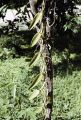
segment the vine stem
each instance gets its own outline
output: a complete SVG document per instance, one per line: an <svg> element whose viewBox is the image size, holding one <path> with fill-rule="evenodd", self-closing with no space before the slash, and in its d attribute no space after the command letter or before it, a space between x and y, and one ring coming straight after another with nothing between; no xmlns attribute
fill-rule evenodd
<svg viewBox="0 0 81 120"><path fill-rule="evenodd" d="M44 81L45 85L45 103L44 101L45 105L45 116L44 120L51 120L52 111L53 101L53 68L51 54L51 47L49 46L53 46L51 44L53 35L52 33L53 29L52 29L54 25L55 20L55 16L53 15L55 15L54 11L55 13L55 9L54 7L55 3L54 0L43 0L43 4L40 4L45 6L43 6L44 8L43 18L41 22L40 24L39 22L39 27L41 23L42 24L43 24L44 29L43 42L39 43L40 48L42 44L43 48L42 53L42 55L44 62L45 66L44 73L45 77ZM33 12L34 10L34 14L36 11L35 11L36 9L39 10L40 6L40 5L37 6L38 8L35 9L35 7L33 3L34 0L30 0L30 5ZM50 20L52 23L53 24L50 24ZM49 26L50 25L52 26Z"/></svg>

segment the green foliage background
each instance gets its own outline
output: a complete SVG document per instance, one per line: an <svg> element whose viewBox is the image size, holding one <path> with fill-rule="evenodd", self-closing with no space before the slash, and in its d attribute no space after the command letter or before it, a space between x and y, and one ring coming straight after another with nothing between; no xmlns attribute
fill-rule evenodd
<svg viewBox="0 0 81 120"><path fill-rule="evenodd" d="M32 82L33 81L35 76L38 74L39 70L39 66L31 66L33 67L29 68L29 62L27 62L27 59L30 59L30 57L20 56L15 57L14 59L12 55L11 56L5 59L1 59L0 62L0 119L3 120L43 120L43 111L41 108L42 105L43 107L43 103L41 94L36 98L34 100L30 101L29 98L32 93L33 90L41 87L41 83L36 87L31 90L29 90L29 86ZM79 54L77 58L77 54L73 54L69 55L71 56L69 63L69 67L67 71L67 52L66 50L62 52L60 52L56 51L52 53L52 57L54 65L54 83L53 81L54 88L53 93L54 91L53 100L53 107L52 120L77 120L77 119L80 120L81 118L81 73L81 69L79 65L78 67L78 60L80 60L80 56ZM40 64L42 64L41 61ZM65 59L65 63L64 61Z"/></svg>
<svg viewBox="0 0 81 120"><path fill-rule="evenodd" d="M1 107L0 112L0 119L2 120L6 119L4 120L9 120L14 119L12 120L28 119L35 120L37 119L36 114L39 113L40 113L40 108L42 105L42 104L39 98L31 101L29 101L29 96L30 96L32 92L33 91L29 90L29 86L31 83L32 78L33 80L35 73L33 76L32 71L33 70L29 69L28 61L27 63L25 60L26 58L21 57L21 58L14 59L10 59L3 61L5 62L0 61L0 109Z"/></svg>
<svg viewBox="0 0 81 120"><path fill-rule="evenodd" d="M44 104L43 97L43 91L34 99L30 101L29 99L34 90L40 89L42 84L42 80L39 84L39 85L34 88L30 90L29 89L29 88L32 83L32 82L39 72L40 70L38 66L42 64L41 60L38 61L37 66L33 65L32 67L29 67L29 63L32 57L34 52L33 51L37 52L39 50L39 46L38 49L36 46L30 49L27 45L31 43L31 39L33 36L26 31L26 32L18 34L13 34L1 35L0 40L0 120L43 120L44 114L44 109L42 109ZM68 30L66 32L59 30L59 26L55 38L56 41L52 41L53 43L53 47L52 58L54 71L53 82L54 89L53 90L53 107L52 120L81 120L81 51L81 39L81 32L80 28L81 22L76 17L69 20L73 20L64 26L62 26L62 28L64 27ZM23 4L22 1L20 6L24 5ZM69 40L69 44L68 46L68 42ZM6 3L5 1L4 4Z"/></svg>

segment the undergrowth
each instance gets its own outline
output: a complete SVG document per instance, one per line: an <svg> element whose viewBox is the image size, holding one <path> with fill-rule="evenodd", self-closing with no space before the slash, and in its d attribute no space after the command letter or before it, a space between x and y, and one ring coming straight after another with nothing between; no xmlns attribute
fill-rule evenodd
<svg viewBox="0 0 81 120"><path fill-rule="evenodd" d="M41 107L43 104L42 100L42 96L40 95L36 98L34 100L30 101L29 98L32 92L32 90L29 90L29 87L34 79L34 78L39 72L39 67L37 66L35 66L31 68L29 68L29 62L26 61L27 58L25 57L19 57L21 58L16 58L12 59L12 58L4 60L5 61L0 61L0 120L43 120L44 112L41 108ZM62 64L64 58L59 56L59 58L57 57L58 60L57 60L55 65L52 67L56 68L54 69L54 73L53 86L54 86L53 93L53 107L52 120L81 120L81 70L74 67L72 63L70 63L69 68L71 72L66 72L68 71L62 68L67 68L67 63L68 62L66 62ZM56 58L53 55L53 64ZM35 87L36 90L39 87ZM60 62L60 66L59 64Z"/></svg>

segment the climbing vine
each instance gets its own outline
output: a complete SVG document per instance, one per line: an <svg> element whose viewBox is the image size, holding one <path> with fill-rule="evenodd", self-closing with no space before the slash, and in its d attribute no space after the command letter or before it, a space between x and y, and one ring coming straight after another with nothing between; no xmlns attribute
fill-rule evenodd
<svg viewBox="0 0 81 120"><path fill-rule="evenodd" d="M44 101L45 105L44 103L45 109L45 120L51 120L52 107L53 99L53 71L52 67L51 50L51 42L53 38L52 39L53 35L52 31L55 21L55 2L52 0L44 0L39 4L38 5L39 1L38 0L36 4L36 1L32 1L30 0L30 4L32 11L33 15L34 13L34 18L30 25L30 30L34 28L35 27L37 31L37 32L32 39L31 43L31 47L32 47L37 44L40 46L40 49L38 53L36 54L31 62L33 61L34 62L39 58L41 58L43 60L43 64L40 70L40 74L37 81L36 79L32 87L36 85L37 85L38 81L41 81L39 80L44 79L44 83L43 81L45 92L45 97ZM35 97L37 95L39 95L35 93Z"/></svg>

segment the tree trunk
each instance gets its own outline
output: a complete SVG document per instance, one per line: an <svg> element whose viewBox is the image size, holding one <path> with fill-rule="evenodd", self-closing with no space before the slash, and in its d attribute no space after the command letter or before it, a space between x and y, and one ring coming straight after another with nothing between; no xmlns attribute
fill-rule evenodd
<svg viewBox="0 0 81 120"><path fill-rule="evenodd" d="M45 111L46 109L45 114L45 120L51 120L52 109L53 103L53 68L51 54L51 50L52 44L53 34L52 34L53 32L54 20L55 22L54 18L55 20L54 16L55 18L54 13L54 6L55 8L54 4L55 6L54 0L46 0L45 3L45 14L43 18L44 18L43 20L43 24L45 28L44 41L43 39L44 45L43 56L45 63L45 98L46 96L45 105Z"/></svg>
<svg viewBox="0 0 81 120"><path fill-rule="evenodd" d="M53 36L52 32L53 34L53 29L55 18L54 14L55 10L55 4L54 0L44 0L45 6L45 8L42 22L44 27L45 31L44 31L43 44L41 43L43 47L42 54L45 65L44 73L45 77L45 120L51 120L52 109L53 103L53 68L51 54L51 49L52 43L51 45L53 37ZM34 0L30 0L30 4L31 2L30 6L32 10L33 13L33 10L35 14L35 9L34 6L35 7L33 3L33 1L36 1ZM39 9L40 4L39 6L37 6L38 8L35 8L38 9Z"/></svg>
<svg viewBox="0 0 81 120"><path fill-rule="evenodd" d="M45 56L43 56L45 63L45 120L51 120L52 107L53 103L53 74L52 61L51 54L51 50L49 50L49 44L46 42L44 45L44 50L43 55Z"/></svg>

